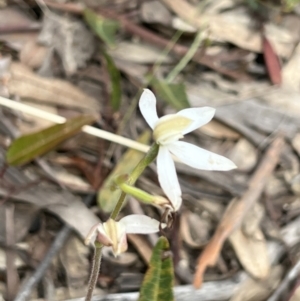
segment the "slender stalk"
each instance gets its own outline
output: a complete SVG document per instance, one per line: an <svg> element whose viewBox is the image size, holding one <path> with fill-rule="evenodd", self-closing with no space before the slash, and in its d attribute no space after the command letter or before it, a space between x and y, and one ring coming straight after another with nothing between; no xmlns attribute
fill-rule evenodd
<svg viewBox="0 0 300 301"><path fill-rule="evenodd" d="M127 183L130 185L134 185L136 181L145 169L157 156L159 148L158 144L154 143L150 148L149 150L137 165L134 169L129 176ZM116 219L119 213L122 208L126 195L126 193L122 192L120 197L111 215L111 219Z"/></svg>
<svg viewBox="0 0 300 301"><path fill-rule="evenodd" d="M171 83L173 82L176 77L186 66L192 59L198 50L203 40L205 35L204 36L203 30L200 30L197 34L191 46L187 52L177 65L175 67L169 74L166 79L166 82Z"/></svg>
<svg viewBox="0 0 300 301"><path fill-rule="evenodd" d="M110 217L112 219L116 219L118 215L122 208L124 201L125 201L126 193L122 192L118 201Z"/></svg>
<svg viewBox="0 0 300 301"><path fill-rule="evenodd" d="M92 265L92 269L91 274L88 285L88 291L86 296L85 301L91 301L93 292L96 285L100 269L101 263L102 251L103 245L97 242L95 242L94 255Z"/></svg>
<svg viewBox="0 0 300 301"><path fill-rule="evenodd" d="M86 295L85 301L91 301L92 296L94 289L96 285L101 263L102 250L103 246L101 243L95 242L94 257L93 259L91 275L89 280L87 296ZM128 180L128 184L133 185L144 170L156 157L158 153L159 145L155 143L151 146L149 150L134 169L131 173ZM116 219L123 205L127 193L122 192L117 204L112 213L111 216L112 219Z"/></svg>
<svg viewBox="0 0 300 301"><path fill-rule="evenodd" d="M128 184L130 185L134 185L136 181L148 165L150 165L154 160L157 156L159 148L159 145L156 143L154 143L145 155L137 165L131 173L128 180Z"/></svg>

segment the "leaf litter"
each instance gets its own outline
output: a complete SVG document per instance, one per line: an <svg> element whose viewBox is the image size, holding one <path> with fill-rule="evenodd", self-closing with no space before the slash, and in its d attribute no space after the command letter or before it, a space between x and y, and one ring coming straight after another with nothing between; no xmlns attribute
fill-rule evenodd
<svg viewBox="0 0 300 301"><path fill-rule="evenodd" d="M242 1L220 0L198 1L170 0L138 2L134 1L111 1L111 5L47 0L39 3L28 2L27 6L7 4L0 10L0 96L54 113L67 119L88 114L101 116L94 126L136 140L146 127L137 109L126 112L140 89L147 86L157 94L159 113L171 113L190 106L213 106L217 109L214 121L187 137L194 143L232 159L240 168L229 173L198 171L176 163L183 192L183 208L177 217L180 226L169 233L176 281L175 300L290 300L297 300L299 278L297 250L299 243L299 169L300 140L299 51L299 1ZM62 138L50 153L36 152L26 161L35 160L20 167L6 166L5 159L17 133L33 134L54 125L37 117L0 106L1 178L0 182L1 208L0 231L1 251L14 250L7 264L0 267L7 275L7 290L4 289L4 280L0 280L0 295L10 300L22 300L24 291L31 300L50 297L60 300L78 300L85 295L89 269L91 251L81 243L92 225L106 218L110 207L109 197L112 175L131 168L128 157L137 162L142 154L83 134ZM129 254L115 260L106 251L97 286L97 300L104 300L106 294L115 293L110 300L137 300L139 295L127 291L138 290L150 259L150 251L158 237L131 235ZM39 270L39 263L53 249L55 254L40 277L41 287L21 285L25 278L32 276L32 267ZM151 166L137 183L139 187L161 195L154 170ZM137 213L159 218L158 211L145 205L133 206L130 198L123 214ZM90 192L93 196L90 209L82 201ZM194 280L197 286L203 281L201 289L196 290L190 285ZM65 239L60 239L64 227L69 227ZM63 249L55 248L57 241L63 245ZM194 53L190 51L194 44L198 46ZM6 240L13 232L14 240ZM99 192L98 205L95 196ZM212 266L204 273L207 265Z"/></svg>

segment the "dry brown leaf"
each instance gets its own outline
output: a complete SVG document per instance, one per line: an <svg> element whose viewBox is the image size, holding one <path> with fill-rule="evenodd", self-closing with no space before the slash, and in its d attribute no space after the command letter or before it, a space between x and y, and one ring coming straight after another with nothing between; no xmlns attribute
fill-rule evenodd
<svg viewBox="0 0 300 301"><path fill-rule="evenodd" d="M38 208L29 204L19 203L14 204L15 208L14 209L14 214L15 242L19 242L27 235L28 231L32 224L38 213ZM0 243L5 244L6 239L5 220L5 210L1 209L3 210L0 210Z"/></svg>
<svg viewBox="0 0 300 301"><path fill-rule="evenodd" d="M234 0L211 0L206 3L205 4L205 13L212 15L217 14L225 10L228 10L236 5L237 5L238 1Z"/></svg>
<svg viewBox="0 0 300 301"><path fill-rule="evenodd" d="M43 26L39 36L38 41L44 45L53 47L61 58L66 73L70 75L77 71L78 68L85 67L87 62L93 54L95 49L95 40L93 34L86 26L83 21L68 14L62 14L64 15L55 14L52 10L51 14L44 14Z"/></svg>
<svg viewBox="0 0 300 301"><path fill-rule="evenodd" d="M19 55L21 63L31 68L32 69L36 69L40 67L45 59L48 48L44 46L38 44L33 40L29 40L22 48L20 53Z"/></svg>
<svg viewBox="0 0 300 301"><path fill-rule="evenodd" d="M277 54L274 50L272 44L265 35L264 33L262 39L263 49L263 53L266 67L272 84L276 85L280 85L282 81L281 70L281 66L280 61Z"/></svg>
<svg viewBox="0 0 300 301"><path fill-rule="evenodd" d="M112 252L111 247L104 247L102 253L104 259L115 265L126 267L133 265L138 259L138 257L137 253L129 252L122 253L115 257Z"/></svg>
<svg viewBox="0 0 300 301"><path fill-rule="evenodd" d="M162 24L167 26L171 24L172 16L171 12L159 1L155 0L154 1L150 1L144 2L141 4L141 16L143 20L147 23L155 23Z"/></svg>
<svg viewBox="0 0 300 301"><path fill-rule="evenodd" d="M1 248L0 251L0 268L2 271L6 270L7 267L6 256L4 249ZM26 263L19 257L15 257L14 264L16 268L21 268L26 266Z"/></svg>
<svg viewBox="0 0 300 301"><path fill-rule="evenodd" d="M145 44L141 44L130 42L125 42L125 41L117 44L115 48L109 50L109 54L115 59L128 61L134 63L149 64L157 62L158 58L162 58L162 63L170 63L173 61L171 57L166 55L162 56L161 50L152 46Z"/></svg>
<svg viewBox="0 0 300 301"><path fill-rule="evenodd" d="M265 238L261 230L257 228L255 232L250 236L245 235L241 229L237 229L230 235L229 239L234 249L239 260L247 272L250 273L254 277L260 279L265 279L269 275L270 269L270 264L268 256L268 252Z"/></svg>
<svg viewBox="0 0 300 301"><path fill-rule="evenodd" d="M197 29L186 22L180 18L176 17L173 17L172 20L172 27L177 30L183 31L184 32L193 33L197 32Z"/></svg>
<svg viewBox="0 0 300 301"><path fill-rule="evenodd" d="M10 69L11 77L7 84L10 95L16 95L22 98L38 101L42 103L71 108L74 108L82 110L86 112L100 112L100 104L93 98L88 96L76 87L68 82L62 80L56 79L43 78L35 74L27 67L19 63L12 63Z"/></svg>
<svg viewBox="0 0 300 301"><path fill-rule="evenodd" d="M300 154L300 133L297 133L293 139L292 141L292 145L294 149L298 154L299 156Z"/></svg>
<svg viewBox="0 0 300 301"><path fill-rule="evenodd" d="M276 266L271 269L270 276L264 281L260 280L256 280L252 278L249 278L241 284L230 300L231 301L264 301L270 294L278 285L282 276L283 272L283 266Z"/></svg>
<svg viewBox="0 0 300 301"><path fill-rule="evenodd" d="M145 75L149 70L148 66L137 63L130 62L125 59L120 59L114 58L114 61L117 68L124 73L129 75L139 82L142 82L143 84L147 84L145 79Z"/></svg>
<svg viewBox="0 0 300 301"><path fill-rule="evenodd" d="M128 234L127 237L131 244L135 247L137 251L143 259L146 264L149 264L152 253L152 249L149 244L145 236L136 234Z"/></svg>
<svg viewBox="0 0 300 301"><path fill-rule="evenodd" d="M280 195L287 195L289 191L289 188L284 179L281 178L276 176L277 175L272 175L268 180L266 185L265 190L266 195L272 199L274 197Z"/></svg>
<svg viewBox="0 0 300 301"><path fill-rule="evenodd" d="M289 115L299 117L300 115L300 93L286 88L274 88L273 90L268 93L266 93L260 97L260 102L266 103L267 104L272 108L274 108Z"/></svg>
<svg viewBox="0 0 300 301"><path fill-rule="evenodd" d="M67 285L70 288L84 288L89 275L89 263L88 259L89 252L89 248L83 244L83 243L77 236L73 235L68 239L68 243L64 246L59 255L61 263L64 269L66 275ZM72 295L69 297L77 297Z"/></svg>
<svg viewBox="0 0 300 301"><path fill-rule="evenodd" d="M245 6L239 6L231 10L227 10L223 13L212 15L205 13L201 13L199 9L184 0L164 0L162 1L181 18L199 29L203 28L204 24L209 24L208 30L209 36L212 39L230 42L244 49L256 52L262 52L261 36L260 31L254 29L255 27L255 21L252 17L249 9ZM296 40L295 36L286 29L268 22L265 27L267 38L273 43L276 53L280 56L285 57L289 57L293 50Z"/></svg>
<svg viewBox="0 0 300 301"><path fill-rule="evenodd" d="M238 166L239 170L244 171L250 171L253 169L257 162L257 151L255 147L246 139L242 138L236 143L234 147L230 153L227 157L230 159Z"/></svg>
<svg viewBox="0 0 300 301"><path fill-rule="evenodd" d="M282 86L287 89L294 90L292 91L300 92L300 74L299 70L300 62L300 44L298 44L294 51L293 55L292 56L282 70Z"/></svg>
<svg viewBox="0 0 300 301"><path fill-rule="evenodd" d="M217 219L221 219L225 209L225 207L222 203L218 202L212 202L211 199L206 199L204 198L198 201L198 202L201 207L202 208L210 215Z"/></svg>
<svg viewBox="0 0 300 301"><path fill-rule="evenodd" d="M243 222L241 226L242 230L245 235L250 237L250 236L255 238L255 234L258 228L259 229L260 229L260 225L265 215L265 210L263 206L259 203L256 203L248 212L243 221Z"/></svg>
<svg viewBox="0 0 300 301"><path fill-rule="evenodd" d="M208 240L210 231L211 231L211 226L212 226L207 219L201 219L197 214L187 211L181 215L180 220L180 233L182 238L185 242L190 248L198 249L204 245Z"/></svg>
<svg viewBox="0 0 300 301"><path fill-rule="evenodd" d="M38 34L39 33L33 32L15 32L17 33L1 34L0 35L0 40L4 42L11 48L16 51L21 51L25 44L29 41L36 41Z"/></svg>
<svg viewBox="0 0 300 301"><path fill-rule="evenodd" d="M298 286L295 291L294 290L292 297L287 301L300 301L300 286Z"/></svg>
<svg viewBox="0 0 300 301"><path fill-rule="evenodd" d="M30 30L37 29L40 27L40 23L35 21L27 16L30 14L26 14L20 10L15 6L8 6L6 7L1 9L0 12L0 32L5 33L5 32L20 31L25 29Z"/></svg>
<svg viewBox="0 0 300 301"><path fill-rule="evenodd" d="M4 57L0 56L0 96L8 97L9 95L8 88L7 90L6 84L10 77L9 69L11 62L11 58L9 57Z"/></svg>
<svg viewBox="0 0 300 301"><path fill-rule="evenodd" d="M66 169L62 168L57 169L52 168L53 175L54 175L58 182L70 189L70 191L78 192L83 193L91 192L94 190L93 189L86 180L79 176L75 174L69 173Z"/></svg>
<svg viewBox="0 0 300 301"><path fill-rule="evenodd" d="M291 183L291 188L294 193L294 194L299 196L300 194L300 174L297 175L292 179L290 185Z"/></svg>
<svg viewBox="0 0 300 301"><path fill-rule="evenodd" d="M227 139L238 139L241 137L240 133L239 133L227 126L215 120L212 120L212 121L205 125L200 128L199 130L209 136L222 139L226 138Z"/></svg>

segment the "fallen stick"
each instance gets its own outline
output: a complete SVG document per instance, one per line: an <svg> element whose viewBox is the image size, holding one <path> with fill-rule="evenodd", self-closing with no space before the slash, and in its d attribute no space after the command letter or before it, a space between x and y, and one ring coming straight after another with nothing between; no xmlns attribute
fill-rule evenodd
<svg viewBox="0 0 300 301"><path fill-rule="evenodd" d="M266 184L268 178L272 173L278 163L280 155L284 144L284 140L282 136L278 136L272 143L266 152L250 181L248 189L240 199L233 199L228 206L212 238L198 258L198 261L194 278L194 283L195 288L200 288L202 284L204 272L208 266L214 266L216 263L225 240L229 237L232 232L241 225L243 219L250 209L260 197Z"/></svg>

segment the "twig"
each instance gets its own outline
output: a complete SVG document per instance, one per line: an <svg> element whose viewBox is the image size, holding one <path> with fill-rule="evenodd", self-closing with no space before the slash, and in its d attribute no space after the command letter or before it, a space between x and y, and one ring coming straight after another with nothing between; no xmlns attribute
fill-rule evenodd
<svg viewBox="0 0 300 301"><path fill-rule="evenodd" d="M99 246L96 245L94 250L94 254L92 268L91 276L89 281L88 290L85 300L86 301L91 301L94 289L96 286L100 269L101 263L102 253L103 245Z"/></svg>
<svg viewBox="0 0 300 301"><path fill-rule="evenodd" d="M269 147L256 171L253 175L247 190L241 199L235 199L229 204L212 238L204 250L199 257L194 280L194 286L197 288L201 287L203 275L207 267L215 265L224 242L227 238L235 229L241 225L243 219L251 207L252 207L262 194L268 178L275 168L278 163L279 157L284 145L284 140L282 136L278 136Z"/></svg>
<svg viewBox="0 0 300 301"><path fill-rule="evenodd" d="M19 284L19 279L16 267L15 266L15 262L16 254L15 250L10 249L15 244L15 240L14 213L14 204L8 204L5 208L5 212L6 244L8 248L6 251L6 265L7 267L6 272L7 276L6 278L7 282L6 299L10 301L14 299L16 293L15 291Z"/></svg>
<svg viewBox="0 0 300 301"><path fill-rule="evenodd" d="M83 5L80 3L64 3L54 2L46 0L44 0L43 3L43 4L48 6L51 8L59 10L64 10L62 11L67 12L80 15L83 13L84 9L84 5Z"/></svg>
<svg viewBox="0 0 300 301"><path fill-rule="evenodd" d="M180 61L169 74L166 79L167 82L170 83L174 80L179 73L184 69L189 62L194 56L200 46L200 45L203 41L204 37L203 32L203 30L199 30L190 48Z"/></svg>
<svg viewBox="0 0 300 301"><path fill-rule="evenodd" d="M26 26L22 25L22 26L17 25L11 26L5 26L5 25L0 27L0 34L6 34L19 33L36 32L41 29L41 24L39 23L35 23Z"/></svg>
<svg viewBox="0 0 300 301"><path fill-rule="evenodd" d="M52 261L54 257L59 251L63 246L72 231L71 227L67 225L64 225L56 237L53 243L49 249L47 253L34 273L23 285L18 293L18 294L14 301L26 301L32 290L42 278ZM90 205L94 197L94 194L90 194L85 197L84 202L87 206Z"/></svg>
<svg viewBox="0 0 300 301"><path fill-rule="evenodd" d="M273 293L271 297L268 298L267 301L276 301L280 298L282 294L298 276L300 272L300 259L290 270L286 275L281 283Z"/></svg>

